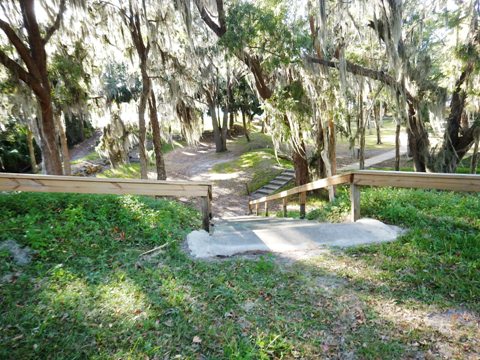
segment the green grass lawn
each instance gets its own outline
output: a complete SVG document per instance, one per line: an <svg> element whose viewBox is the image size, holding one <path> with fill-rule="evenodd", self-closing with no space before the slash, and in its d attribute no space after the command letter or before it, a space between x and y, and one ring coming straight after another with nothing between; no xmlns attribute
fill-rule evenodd
<svg viewBox="0 0 480 360"><path fill-rule="evenodd" d="M198 212L175 202L141 197L58 194L0 194L0 241L12 240L38 251L31 264L22 267L15 264L6 252L1 252L0 271L0 359L30 359L37 358L70 359L90 358L97 359L204 359L339 358L384 359L413 358L429 352L436 358L438 344L450 344L459 358L478 349L474 347L475 334L454 328L448 337L423 324L413 328L386 309L395 307L406 313L432 307L439 310L451 307L480 311L480 196L444 192L383 189L362 191L362 214L411 229L398 242L333 252L310 260L291 264L268 255L219 261L193 261L181 249L182 239L189 230L201 227ZM310 213L311 218L340 218L348 209L347 193L340 192L338 201ZM143 252L163 244L167 244L161 251L150 257L140 256ZM13 279L3 280L5 275L14 273Z"/></svg>
<svg viewBox="0 0 480 360"><path fill-rule="evenodd" d="M364 188L361 193L361 217L372 217L389 224L398 225L409 230L400 240L392 243L355 248L341 255L342 259L350 261L355 265L343 275L359 271L356 265L360 259L362 263L382 270L382 280L389 285L382 289L375 289L375 282L364 281L374 292L384 290L396 299L420 301L448 306L466 306L480 313L480 194L458 193L453 192L384 188ZM323 221L341 222L349 216L350 206L349 193L346 188L338 187L338 198L331 204L314 196L307 199L307 219ZM299 211L290 211L288 217L299 217ZM367 279L358 278L360 283ZM276 216L283 216L280 211Z"/></svg>

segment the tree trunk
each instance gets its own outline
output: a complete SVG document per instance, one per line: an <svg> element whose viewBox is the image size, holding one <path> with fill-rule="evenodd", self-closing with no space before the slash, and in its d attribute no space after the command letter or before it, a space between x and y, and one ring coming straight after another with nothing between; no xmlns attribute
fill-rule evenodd
<svg viewBox="0 0 480 360"><path fill-rule="evenodd" d="M329 130L329 157L331 169L331 176L336 175L337 168L336 159L336 142L335 125L332 114L330 114L328 126Z"/></svg>
<svg viewBox="0 0 480 360"><path fill-rule="evenodd" d="M153 139L157 176L157 180L166 180L166 172L162 150L162 144L160 127L158 118L156 100L153 90L150 91L150 97L148 102L149 106L150 122L152 127Z"/></svg>
<svg viewBox="0 0 480 360"><path fill-rule="evenodd" d="M227 151L227 146L228 126L228 113L229 115L228 108L228 104L223 114L223 120L221 129L222 151Z"/></svg>
<svg viewBox="0 0 480 360"><path fill-rule="evenodd" d="M208 95L208 99L213 130L214 140L216 148L217 153L225 151L223 148L222 134L218 122L216 110L216 105L213 99L213 97L209 96Z"/></svg>
<svg viewBox="0 0 480 360"><path fill-rule="evenodd" d="M230 130L233 130L234 128L234 123L235 121L234 116L235 116L234 112L230 111L229 116L229 126Z"/></svg>
<svg viewBox="0 0 480 360"><path fill-rule="evenodd" d="M139 155L140 161L141 179L148 179L148 164L146 148L146 132L145 113L147 101L149 94L150 90L148 87L148 81L143 80L143 89L140 98L138 110L139 122Z"/></svg>
<svg viewBox="0 0 480 360"><path fill-rule="evenodd" d="M297 148L296 146L293 151L293 158L295 174L295 178L296 186L307 184L309 181L309 176L308 163L306 155L306 149L304 141L303 142L303 138Z"/></svg>
<svg viewBox="0 0 480 360"><path fill-rule="evenodd" d="M407 132L409 148L413 157L414 169L417 172L426 172L426 168L429 145L428 136L423 126L419 121L414 104L410 101L408 104L408 121Z"/></svg>
<svg viewBox="0 0 480 360"><path fill-rule="evenodd" d="M363 92L361 89L360 96L360 107L358 123L359 135L359 168L360 170L364 170L365 166L365 116L363 106Z"/></svg>
<svg viewBox="0 0 480 360"><path fill-rule="evenodd" d="M34 145L33 140L33 132L29 129L31 128L27 127L27 143L32 172L34 174L38 172L38 169L36 161Z"/></svg>
<svg viewBox="0 0 480 360"><path fill-rule="evenodd" d="M476 174L476 172L478 164L479 150L480 134L480 128L476 130L474 146L473 153L471 158L471 162L470 173L472 174Z"/></svg>
<svg viewBox="0 0 480 360"><path fill-rule="evenodd" d="M327 176L326 165L322 157L322 153L325 149L324 140L324 133L322 121L321 116L317 113L316 105L314 108L314 116L316 119L317 128L316 137L316 153L315 170L318 178L324 178Z"/></svg>
<svg viewBox="0 0 480 360"><path fill-rule="evenodd" d="M395 139L395 171L400 171L400 135L401 127L400 122L397 118L396 122Z"/></svg>
<svg viewBox="0 0 480 360"><path fill-rule="evenodd" d="M242 110L241 109L242 119L242 120L244 131L245 136L247 140L247 142L250 142L250 139L247 125L245 112Z"/></svg>
<svg viewBox="0 0 480 360"><path fill-rule="evenodd" d="M61 112L57 112L59 113L54 114L55 121L56 123L56 127L60 141L61 147L62 156L63 164L63 171L64 175L71 175L71 169L70 158L66 135L65 130L61 116Z"/></svg>
<svg viewBox="0 0 480 360"><path fill-rule="evenodd" d="M63 170L62 163L56 141L56 135L54 118L50 94L42 96L46 98L39 101L41 109L41 123L40 132L42 140L41 145L42 153L42 157L46 173L52 175L63 175Z"/></svg>
<svg viewBox="0 0 480 360"><path fill-rule="evenodd" d="M381 137L381 121L382 103L380 102L374 105L374 118L376 131L377 143L376 141L377 145L378 145L382 144Z"/></svg>

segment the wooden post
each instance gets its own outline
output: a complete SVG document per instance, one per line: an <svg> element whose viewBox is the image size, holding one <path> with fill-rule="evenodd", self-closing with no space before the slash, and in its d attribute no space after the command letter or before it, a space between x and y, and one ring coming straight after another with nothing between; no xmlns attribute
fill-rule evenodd
<svg viewBox="0 0 480 360"><path fill-rule="evenodd" d="M305 218L306 212L306 192L301 192L299 196L300 210L300 218L303 219Z"/></svg>
<svg viewBox="0 0 480 360"><path fill-rule="evenodd" d="M351 211L351 221L353 222L357 221L360 217L360 187L353 183L350 186Z"/></svg>
<svg viewBox="0 0 480 360"><path fill-rule="evenodd" d="M252 213L252 206L250 202L249 202L248 206L249 212L248 211L249 215L252 215L253 211Z"/></svg>
<svg viewBox="0 0 480 360"><path fill-rule="evenodd" d="M269 214L268 211L268 203L266 200L264 206L265 211L265 215L267 218Z"/></svg>
<svg viewBox="0 0 480 360"><path fill-rule="evenodd" d="M201 197L202 218L202 222L203 228L205 231L210 232L210 228L211 210L211 205L210 198L211 197L207 196L205 197Z"/></svg>
<svg viewBox="0 0 480 360"><path fill-rule="evenodd" d="M255 215L258 216L258 203L256 203L255 206Z"/></svg>
<svg viewBox="0 0 480 360"><path fill-rule="evenodd" d="M286 217L287 217L287 199L286 197L282 199L283 201L283 216Z"/></svg>

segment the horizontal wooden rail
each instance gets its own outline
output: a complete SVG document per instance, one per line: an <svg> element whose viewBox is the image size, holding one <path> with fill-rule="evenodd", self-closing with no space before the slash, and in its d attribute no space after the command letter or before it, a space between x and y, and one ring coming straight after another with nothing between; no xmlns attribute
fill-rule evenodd
<svg viewBox="0 0 480 360"><path fill-rule="evenodd" d="M133 179L106 179L85 177L40 175L26 174L0 173L0 191L52 192L77 193L95 194L138 195L177 197L202 197L203 226L208 232L211 216L212 184L197 182L147 180Z"/></svg>
<svg viewBox="0 0 480 360"><path fill-rule="evenodd" d="M353 183L359 186L394 187L432 189L458 191L471 192L480 192L480 175L464 174L427 173L404 172L388 171L364 170L353 173Z"/></svg>
<svg viewBox="0 0 480 360"><path fill-rule="evenodd" d="M331 186L345 184L350 184L351 192L351 212L352 220L355 221L360 217L360 186L416 188L471 192L480 192L480 175L462 174L419 173L409 172L383 171L373 171L363 170L350 173L342 174L319 180L303 185L272 195L249 201L249 208L251 213L254 205L256 214L258 215L258 205L264 202L265 212L268 213L268 202L280 199L283 199L283 210L285 217L287 212L287 197L296 194L300 194L299 200L301 217L305 217L305 211L306 195L308 191L325 188Z"/></svg>

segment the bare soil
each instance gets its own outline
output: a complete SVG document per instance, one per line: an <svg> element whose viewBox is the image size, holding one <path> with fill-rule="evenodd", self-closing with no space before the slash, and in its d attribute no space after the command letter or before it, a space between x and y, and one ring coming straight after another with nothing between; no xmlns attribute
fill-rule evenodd
<svg viewBox="0 0 480 360"><path fill-rule="evenodd" d="M246 183L239 179L237 174L218 174L210 172L214 165L224 162L234 160L244 152L244 147L233 140L227 142L228 152L216 153L214 143L202 142L196 147L191 147L177 148L165 155L165 164L168 176L167 180L184 180L210 182L214 184L213 191L213 198L212 211L215 217L222 216L228 216L245 215L248 211L248 203L249 197L244 195Z"/></svg>

